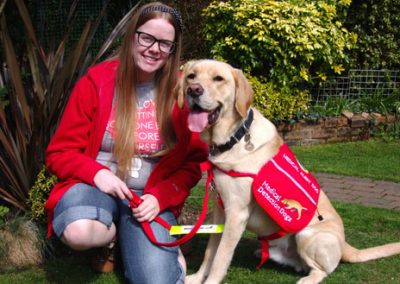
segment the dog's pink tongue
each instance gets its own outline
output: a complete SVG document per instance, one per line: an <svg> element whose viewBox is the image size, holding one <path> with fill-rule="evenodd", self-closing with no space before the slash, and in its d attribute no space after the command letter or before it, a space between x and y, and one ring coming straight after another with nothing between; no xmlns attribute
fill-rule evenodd
<svg viewBox="0 0 400 284"><path fill-rule="evenodd" d="M188 117L188 125L189 129L193 132L201 132L207 126L208 122L208 113L206 112L191 112Z"/></svg>

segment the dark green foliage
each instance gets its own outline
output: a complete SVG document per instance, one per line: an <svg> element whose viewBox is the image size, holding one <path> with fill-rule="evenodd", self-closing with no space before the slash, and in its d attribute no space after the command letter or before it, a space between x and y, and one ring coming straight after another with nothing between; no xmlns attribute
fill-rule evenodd
<svg viewBox="0 0 400 284"><path fill-rule="evenodd" d="M9 212L10 211L8 207L2 206L0 204L0 227L5 224L6 220L6 216Z"/></svg>
<svg viewBox="0 0 400 284"><path fill-rule="evenodd" d="M347 18L344 25L351 31L357 33L358 37L357 47L351 52L352 68L364 69L399 69L400 67L400 10L400 0L353 0L349 9Z"/></svg>
<svg viewBox="0 0 400 284"><path fill-rule="evenodd" d="M310 101L310 97L307 91L296 90L289 91L285 88L280 88L276 86L276 84L269 82L261 77L259 78L247 75L252 85L254 93L254 106L258 108L265 117L276 122L291 119L297 113L306 111Z"/></svg>
<svg viewBox="0 0 400 284"><path fill-rule="evenodd" d="M330 73L340 74L347 59L346 52L354 46L356 35L348 32L342 25L337 14L337 8L348 6L347 1L276 1L233 0L225 2L213 1L204 12L206 22L204 33L206 40L209 44L212 55L220 59L224 59L240 68L257 76L261 75L278 84L279 87L292 86L298 87L298 83L309 82L314 78L323 77Z"/></svg>
<svg viewBox="0 0 400 284"><path fill-rule="evenodd" d="M5 108L2 100L0 108L0 200L19 210L26 211L30 208L27 203L29 191L35 180L38 173L43 168L45 149L57 125L71 90L77 79L83 75L89 66L96 63L99 58L107 51L120 34L136 7L131 10L105 39L99 49L94 52L90 49L95 34L103 19L107 6L107 0L98 16L93 20L87 20L76 40L70 38L71 29L67 26L59 42L50 45L42 44L37 34L28 8L22 0L8 1L18 9L10 15L16 17L17 21L23 23L23 29L16 39L11 31L14 27L8 24L9 14L5 14L4 6L0 5L0 34L3 59L7 66L8 71L0 74L7 92L6 100L9 100L9 106ZM73 1L68 12L68 23L73 24L77 1ZM25 39L23 44L18 40L21 36ZM73 46L70 52L66 52L68 46Z"/></svg>
<svg viewBox="0 0 400 284"><path fill-rule="evenodd" d="M34 220L44 223L46 222L46 216L44 208L44 205L48 197L50 191L57 181L57 177L48 172L44 166L39 173L34 184L31 189L29 193L29 200L28 202L30 206L31 215Z"/></svg>

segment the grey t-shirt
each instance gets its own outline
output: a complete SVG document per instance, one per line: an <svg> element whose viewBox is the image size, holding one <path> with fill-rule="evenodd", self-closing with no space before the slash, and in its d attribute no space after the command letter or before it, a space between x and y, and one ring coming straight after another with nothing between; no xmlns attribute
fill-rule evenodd
<svg viewBox="0 0 400 284"><path fill-rule="evenodd" d="M125 181L128 187L133 189L136 191L142 191L146 184L150 174L159 159L158 157L154 157L151 155L163 148L162 144L150 143L153 146L148 146L149 144L142 141L139 148L142 148L141 154L133 157L131 165L131 170ZM111 116L103 138L99 152L96 159L98 162L110 168L112 172L116 173L117 168L116 159L113 154L114 140L112 132L112 125L114 124L112 114ZM153 125L156 124L155 108L141 112L145 108L150 104L154 105L155 89L154 82L146 82L137 86L138 106L138 115L146 116L150 120L149 125ZM157 136L159 131L154 128L151 137ZM145 131L142 135L143 136L147 135ZM140 130L138 125L136 131ZM136 136L136 141L139 139Z"/></svg>

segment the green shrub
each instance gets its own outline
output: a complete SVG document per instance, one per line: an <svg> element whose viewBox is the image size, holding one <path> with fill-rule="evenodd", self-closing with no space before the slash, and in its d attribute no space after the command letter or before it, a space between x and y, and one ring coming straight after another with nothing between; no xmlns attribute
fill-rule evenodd
<svg viewBox="0 0 400 284"><path fill-rule="evenodd" d="M347 18L344 25L351 31L357 33L358 37L357 47L351 51L351 68L358 69L400 69L400 31L399 27L400 9L400 0L353 0L348 11Z"/></svg>
<svg viewBox="0 0 400 284"><path fill-rule="evenodd" d="M306 87L326 79L328 75L335 73L339 74L343 71L348 60L346 52L354 46L356 41L356 34L348 32L342 25L339 18L343 17L345 9L350 5L350 0L336 1L307 1L234 0L230 1L213 1L203 12L205 19L203 32L212 57L229 63L260 79L251 79L256 91L254 103L269 119L280 120L291 118L295 114L305 110L310 99Z"/></svg>
<svg viewBox="0 0 400 284"><path fill-rule="evenodd" d="M397 94L397 100L391 102L390 98L386 100L382 103L382 107L384 110L389 109L390 111L394 116L394 120L393 125L389 124L382 124L378 125L375 129L373 129L371 134L373 137L377 137L382 139L386 141L400 141L400 126L399 122L400 112L400 103L399 94ZM385 104L389 102L389 105L385 105ZM385 112L386 116L389 112Z"/></svg>
<svg viewBox="0 0 400 284"><path fill-rule="evenodd" d="M32 219L37 220L35 221L45 222L45 212L44 205L48 197L50 191L55 184L56 184L57 180L56 176L49 173L44 166L39 173L36 180L29 193L28 205L29 203L30 207L30 211L32 215Z"/></svg>
<svg viewBox="0 0 400 284"><path fill-rule="evenodd" d="M7 74L0 72L0 82L4 82L7 93L4 97L4 90L0 91L1 95L0 116L1 123L0 132L0 184L0 201L4 201L11 206L10 210L16 209L28 213L28 204L29 192L38 173L42 169L46 147L57 126L70 92L78 78L85 74L88 68L100 60L113 46L125 29L131 16L138 6L133 7L108 35L99 49L95 50L91 48L96 33L105 15L109 1L105 1L103 9L95 19L87 19L78 40L73 40L71 36L72 31L70 27L78 20L76 8L77 1L71 1L70 5L68 25L65 30L61 31L62 37L58 42L55 35L53 44L46 48L47 44L40 40L40 34L36 32L35 21L31 20L32 11L28 9L23 0L16 1L5 1L0 7L0 53L8 70ZM8 106L3 108L3 100L9 100ZM16 32L14 28L22 28L21 32ZM14 22L22 23L22 26L14 25ZM16 10L12 13L5 13L10 10ZM68 46L74 46L70 51ZM19 41L23 38L24 42Z"/></svg>
<svg viewBox="0 0 400 284"><path fill-rule="evenodd" d="M5 224L7 220L6 221L6 217L9 212L10 211L8 207L0 205L0 227L4 225Z"/></svg>
<svg viewBox="0 0 400 284"><path fill-rule="evenodd" d="M232 0L223 2L214 1L203 11L206 23L203 31L210 48L211 55L216 58L230 63L255 76L263 76L275 83L279 88L288 86L296 93L299 85L305 82L312 82L312 79L323 80L329 74L335 73L339 74L343 71L348 60L346 51L352 48L356 41L356 34L348 32L342 25L338 18L337 9L342 9L350 4L350 1L278 1Z"/></svg>
<svg viewBox="0 0 400 284"><path fill-rule="evenodd" d="M396 113L398 110L398 106L400 102L400 91L394 92L391 94L384 94L382 90L378 89L374 93L363 94L359 99L360 109L367 112L376 112L381 113L386 115L390 113Z"/></svg>
<svg viewBox="0 0 400 284"><path fill-rule="evenodd" d="M254 106L261 111L264 116L273 121L277 121L290 119L297 113L306 110L310 100L310 94L306 91L294 90L290 91L284 88L280 89L270 82L266 82L266 79L254 77L248 75L249 81L251 82L254 92Z"/></svg>
<svg viewBox="0 0 400 284"><path fill-rule="evenodd" d="M350 111L354 113L360 113L360 107L358 101L353 99L353 100L347 98L341 97L327 97L327 99L321 103L310 106L306 114L305 113L305 117L313 117L324 118L329 117L340 116L343 111Z"/></svg>

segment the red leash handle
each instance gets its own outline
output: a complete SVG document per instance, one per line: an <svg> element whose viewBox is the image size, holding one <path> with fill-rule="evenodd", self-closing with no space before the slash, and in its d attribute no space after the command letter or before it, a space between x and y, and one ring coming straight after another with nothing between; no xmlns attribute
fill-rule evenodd
<svg viewBox="0 0 400 284"><path fill-rule="evenodd" d="M132 208L136 208L144 201L133 191L130 192L132 193L133 197L130 202L129 206L130 208L134 207Z"/></svg>
<svg viewBox="0 0 400 284"><path fill-rule="evenodd" d="M129 207L132 208L137 208L143 201L140 196L139 196L133 191L131 191L133 197L130 202ZM171 226L170 224L160 217L158 215L154 220L158 223L165 227L166 229L170 230ZM143 222L142 225L143 227L143 223L149 223L147 222ZM147 233L147 231L145 228L145 232ZM152 231L151 234L153 234Z"/></svg>
<svg viewBox="0 0 400 284"><path fill-rule="evenodd" d="M212 165L208 160L200 165L202 173L204 170L208 173L206 186L204 199L203 202L203 208L198 220L195 225L189 233L185 235L181 238L173 242L165 243L167 242L158 242L156 238L148 221L141 222L141 226L152 243L160 246L171 247L183 244L192 238L197 232L204 221L206 217L208 205L208 191L209 185L213 177L212 170ZM131 200L129 206L135 208L139 206L143 201L137 194L132 191L133 198ZM166 228L166 229L170 231L171 225L163 219L158 216L153 220Z"/></svg>

